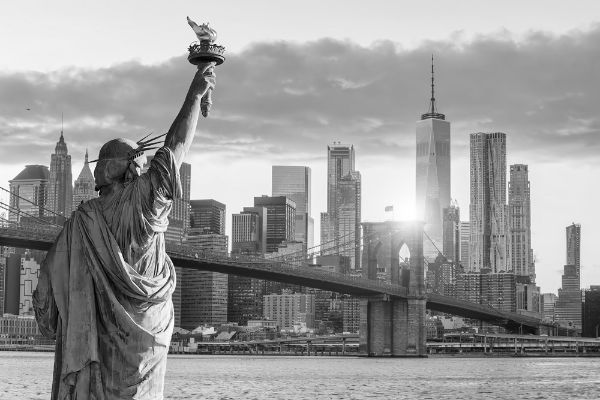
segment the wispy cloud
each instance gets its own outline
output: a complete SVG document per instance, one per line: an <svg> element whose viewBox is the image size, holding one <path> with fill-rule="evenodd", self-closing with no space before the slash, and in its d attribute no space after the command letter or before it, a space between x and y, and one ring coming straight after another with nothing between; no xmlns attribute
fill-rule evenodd
<svg viewBox="0 0 600 400"><path fill-rule="evenodd" d="M380 41L367 48L350 42L327 39L305 43L257 43L236 54L229 54L227 62L217 69L218 78L213 115L198 126L202 133L195 144L195 151L216 153L262 155L322 152L323 142L338 139L356 144L364 155L412 156L414 122L427 107L429 95L429 56L434 52L437 60L437 94L439 107L460 131L454 137L474 131L501 130L511 134L510 146L515 149L536 147L531 157L595 157L600 149L600 118L597 111L600 99L600 55L596 47L600 40L600 25L591 30L556 36L539 32L517 42L506 35L482 36L465 43L453 41L428 42L413 50L404 51L391 41ZM130 62L96 70L70 68L47 74L23 72L0 74L0 135L5 145L0 148L2 163L23 163L24 151L35 163L47 159L48 145L55 142L60 126L61 111L65 113L65 131L70 145L97 150L104 141L117 136L138 137L149 131L159 132L167 129L182 101L193 72L183 57L176 57L159 65L145 66Z"/></svg>

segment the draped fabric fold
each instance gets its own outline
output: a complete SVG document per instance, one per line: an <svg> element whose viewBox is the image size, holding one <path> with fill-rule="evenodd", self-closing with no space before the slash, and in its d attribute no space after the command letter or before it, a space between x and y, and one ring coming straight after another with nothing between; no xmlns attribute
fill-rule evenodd
<svg viewBox="0 0 600 400"><path fill-rule="evenodd" d="M107 202L97 198L84 203L73 213L41 266L38 286L34 294L34 307L39 327L44 335L56 338L56 347L52 399L162 399L165 370L174 317L171 296L175 287L175 273L173 265L166 253L163 233L167 228L172 199L181 195L178 170L170 150L162 148L156 154L147 173L127 184Z"/></svg>

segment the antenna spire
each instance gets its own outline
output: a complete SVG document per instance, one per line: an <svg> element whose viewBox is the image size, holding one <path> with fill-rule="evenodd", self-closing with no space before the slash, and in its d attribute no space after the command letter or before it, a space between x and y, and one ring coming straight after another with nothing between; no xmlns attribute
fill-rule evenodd
<svg viewBox="0 0 600 400"><path fill-rule="evenodd" d="M445 115L437 112L435 102L435 92L434 69L434 57L432 53L431 60L431 91L430 106L428 112L424 114L422 114L421 119L428 119L432 118L445 120Z"/></svg>
<svg viewBox="0 0 600 400"><path fill-rule="evenodd" d="M64 127L64 112L61 112L61 139L64 139L63 135Z"/></svg>
<svg viewBox="0 0 600 400"><path fill-rule="evenodd" d="M435 106L434 85L434 57L432 53L431 62L431 96L430 103L431 101L430 108L430 113L434 114L436 112L435 110Z"/></svg>

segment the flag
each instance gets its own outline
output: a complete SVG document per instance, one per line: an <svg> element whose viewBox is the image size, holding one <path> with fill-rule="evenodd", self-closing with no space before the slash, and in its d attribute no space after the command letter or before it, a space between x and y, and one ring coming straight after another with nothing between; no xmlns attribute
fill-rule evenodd
<svg viewBox="0 0 600 400"><path fill-rule="evenodd" d="M385 212L393 212L393 205L389 205L391 206L386 206L385 208Z"/></svg>

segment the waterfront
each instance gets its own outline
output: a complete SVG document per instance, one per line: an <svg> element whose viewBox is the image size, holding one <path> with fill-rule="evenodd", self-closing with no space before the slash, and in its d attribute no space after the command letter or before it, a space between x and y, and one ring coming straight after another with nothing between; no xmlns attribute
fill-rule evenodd
<svg viewBox="0 0 600 400"><path fill-rule="evenodd" d="M600 388L600 358L463 358L393 359L378 358L257 356L197 356L169 355L165 395L166 399L289 399L483 399L597 399ZM0 399L49 399L53 358L53 353L0 352Z"/></svg>

